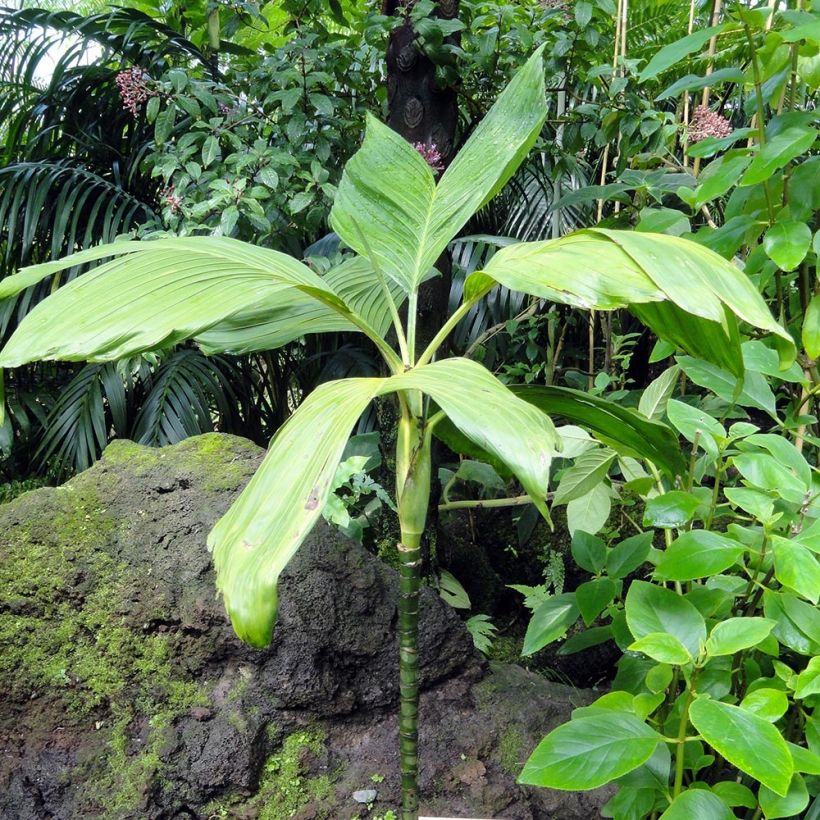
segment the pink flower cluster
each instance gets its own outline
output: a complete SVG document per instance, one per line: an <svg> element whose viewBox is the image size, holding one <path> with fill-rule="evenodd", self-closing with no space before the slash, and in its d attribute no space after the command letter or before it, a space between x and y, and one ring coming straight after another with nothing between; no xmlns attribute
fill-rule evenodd
<svg viewBox="0 0 820 820"><path fill-rule="evenodd" d="M443 159L435 143L427 144L416 142L413 146L427 163L434 172L440 172L444 170L444 166Z"/></svg>
<svg viewBox="0 0 820 820"><path fill-rule="evenodd" d="M116 81L123 103L123 107L136 117L140 108L155 92L148 87L145 74L138 66L117 73Z"/></svg>
<svg viewBox="0 0 820 820"><path fill-rule="evenodd" d="M161 190L160 195L164 204L168 206L172 214L176 214L179 211L182 201L180 197L174 193L175 187L172 185Z"/></svg>
<svg viewBox="0 0 820 820"><path fill-rule="evenodd" d="M708 107L701 105L696 107L689 125L689 140L694 143L704 140L710 137L721 138L729 136L733 130L731 124L727 119L716 112L711 111Z"/></svg>

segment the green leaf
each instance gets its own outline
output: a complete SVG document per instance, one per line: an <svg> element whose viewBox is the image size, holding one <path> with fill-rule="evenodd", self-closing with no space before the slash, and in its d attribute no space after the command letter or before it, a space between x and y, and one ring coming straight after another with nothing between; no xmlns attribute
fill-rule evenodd
<svg viewBox="0 0 820 820"><path fill-rule="evenodd" d="M772 544L775 566L775 576L782 585L789 588L816 605L820 596L820 564L812 552L797 542L777 536L772 536Z"/></svg>
<svg viewBox="0 0 820 820"><path fill-rule="evenodd" d="M809 150L814 144L817 134L816 129L806 126L791 126L780 132L767 141L759 150L740 182L741 186L753 185L767 180L778 170L797 157Z"/></svg>
<svg viewBox="0 0 820 820"><path fill-rule="evenodd" d="M764 237L763 246L768 257L783 271L790 271L795 269L805 258L812 240L812 231L806 223L794 221L783 221L775 224L769 228Z"/></svg>
<svg viewBox="0 0 820 820"><path fill-rule="evenodd" d="M638 78L641 83L648 81L667 69L678 63L690 54L700 51L712 36L716 36L725 29L726 23L694 32L665 46L655 53L649 62L640 73Z"/></svg>
<svg viewBox="0 0 820 820"><path fill-rule="evenodd" d="M787 794L794 769L790 752L778 730L764 719L739 707L715 701L705 697L697 697L690 707L690 719L694 727L711 746L731 764L783 797Z"/></svg>
<svg viewBox="0 0 820 820"><path fill-rule="evenodd" d="M681 528L692 519L699 506L699 501L693 494L682 491L674 490L652 498L647 502L643 520L644 526L654 526L662 528Z"/></svg>
<svg viewBox="0 0 820 820"><path fill-rule="evenodd" d="M534 611L526 632L521 653L526 656L532 654L561 637L578 620L579 612L575 599L574 593L564 593L559 595L552 596L537 607Z"/></svg>
<svg viewBox="0 0 820 820"><path fill-rule="evenodd" d="M588 450L578 456L573 465L563 472L553 499L553 505L565 504L585 495L602 481L607 475L610 468L617 454L606 448L597 448Z"/></svg>
<svg viewBox="0 0 820 820"><path fill-rule="evenodd" d="M569 502L567 506L567 526L571 536L579 528L594 534L601 530L608 520L611 510L611 491L608 485L602 482L593 488L585 495Z"/></svg>
<svg viewBox="0 0 820 820"><path fill-rule="evenodd" d="M723 195L733 188L752 160L745 152L739 153L732 152L711 162L705 169L698 180L698 186L695 191L694 205L699 207Z"/></svg>
<svg viewBox="0 0 820 820"><path fill-rule="evenodd" d="M642 721L630 714L601 712L597 714L576 718L554 730L535 748L517 782L524 784L566 790L587 790L599 787L637 768L651 757L662 738Z"/></svg>
<svg viewBox="0 0 820 820"><path fill-rule="evenodd" d="M650 420L660 421L665 414L667 402L674 391L680 372L678 366L672 366L650 383L641 395L638 408L639 412Z"/></svg>
<svg viewBox="0 0 820 820"><path fill-rule="evenodd" d="M807 354L814 359L820 357L820 294L814 294L806 310L803 321L802 332L802 341Z"/></svg>
<svg viewBox="0 0 820 820"><path fill-rule="evenodd" d="M783 436L775 434L754 434L745 438L745 444L763 448L769 452L778 461L792 472L807 490L811 486L812 480L811 468L802 453L787 439Z"/></svg>
<svg viewBox="0 0 820 820"><path fill-rule="evenodd" d="M510 388L516 395L534 405L550 416L560 416L589 428L602 441L623 455L649 459L672 478L685 473L686 465L675 434L667 425L647 420L635 412L602 398L592 396L584 392L565 388L528 385L514 385Z"/></svg>
<svg viewBox="0 0 820 820"><path fill-rule="evenodd" d="M155 121L154 136L155 142L159 145L164 144L169 137L174 127L176 116L176 110L173 105L169 105L158 114Z"/></svg>
<svg viewBox="0 0 820 820"><path fill-rule="evenodd" d="M752 791L745 785L732 781L720 781L712 786L713 793L719 796L724 803L730 807L736 807L740 806L753 809L757 807L757 801Z"/></svg>
<svg viewBox="0 0 820 820"><path fill-rule="evenodd" d="M755 617L737 617L718 622L712 630L706 643L706 651L708 655L713 657L718 656L733 655L740 651L757 646L772 632L775 622L767 618Z"/></svg>
<svg viewBox="0 0 820 820"><path fill-rule="evenodd" d="M599 627L594 627L575 634L568 638L561 646L556 654L564 656L570 655L600 644L612 639L612 629L610 625Z"/></svg>
<svg viewBox="0 0 820 820"><path fill-rule="evenodd" d="M206 168L219 157L221 152L219 142L217 136L211 135L204 141L201 153L202 163L203 167Z"/></svg>
<svg viewBox="0 0 820 820"><path fill-rule="evenodd" d="M706 626L703 618L696 608L682 597L671 590L643 581L633 581L629 588L625 602L626 621L635 640L656 632L664 632L678 638L692 656L696 657L700 651L700 645L706 638Z"/></svg>
<svg viewBox="0 0 820 820"><path fill-rule="evenodd" d="M808 805L809 801L809 792L801 775L794 774L789 785L788 791L785 796L780 795L765 786L761 787L758 795L758 799L766 820L775 820L775 818L782 818L799 817Z"/></svg>
<svg viewBox="0 0 820 820"><path fill-rule="evenodd" d="M689 788L678 795L660 817L660 820L709 820L734 820L735 815L721 798L704 789Z"/></svg>
<svg viewBox="0 0 820 820"><path fill-rule="evenodd" d="M20 324L0 354L1 366L13 367L37 359L109 361L175 343L191 337L263 299L297 291L318 299L348 317L352 315L336 291L307 267L284 254L223 237L200 236L114 244L98 249L99 255L120 256L71 281L35 307ZM37 267L40 274L68 268L91 255L79 254Z"/></svg>
<svg viewBox="0 0 820 820"><path fill-rule="evenodd" d="M683 665L692 661L692 657L687 649L678 638L665 632L653 632L645 635L630 645L628 650L642 653L661 663L673 665Z"/></svg>
<svg viewBox="0 0 820 820"><path fill-rule="evenodd" d="M797 677L797 683L795 691L795 698L804 699L812 695L820 693L820 657L815 657L810 659L808 665Z"/></svg>
<svg viewBox="0 0 820 820"><path fill-rule="evenodd" d="M606 558L606 546L602 540L582 530L576 530L572 537L571 546L571 553L578 566L594 574L600 573L604 566Z"/></svg>
<svg viewBox="0 0 820 820"><path fill-rule="evenodd" d="M453 237L472 215L498 192L509 179L535 142L547 113L542 58L540 49L515 76L447 169L436 186L432 171L420 154L401 135L369 116L363 146L347 164L337 191L331 216L331 225L346 244L363 256L374 259L383 273L409 293L415 291Z"/></svg>
<svg viewBox="0 0 820 820"><path fill-rule="evenodd" d="M790 594L775 592L765 588L763 596L765 616L777 622L772 633L781 643L800 654L812 657L820 653L820 614L816 607L802 601Z"/></svg>
<svg viewBox="0 0 820 820"><path fill-rule="evenodd" d="M694 444L696 440L706 453L715 458L719 455L717 441L726 439L726 433L722 425L715 419L704 411L678 400L670 399L667 404L666 410L670 422L690 443Z"/></svg>
<svg viewBox="0 0 820 820"><path fill-rule="evenodd" d="M721 398L730 403L753 407L763 410L773 417L776 417L776 404L774 395L766 381L760 374L747 372L744 379L740 382L730 373L708 362L685 356L678 356L677 361L690 379L696 384L712 391Z"/></svg>
<svg viewBox="0 0 820 820"><path fill-rule="evenodd" d="M744 545L717 533L706 530L691 530L678 537L661 555L655 571L655 576L662 580L687 581L716 574L734 565L743 553L745 549Z"/></svg>
<svg viewBox="0 0 820 820"><path fill-rule="evenodd" d="M815 775L820 775L820 756L810 749L786 741L794 761L795 771Z"/></svg>
<svg viewBox="0 0 820 820"><path fill-rule="evenodd" d="M744 479L751 485L776 494L788 501L795 504L802 504L805 498L809 488L785 466L767 453L742 453L732 457L732 463Z"/></svg>
<svg viewBox="0 0 820 820"><path fill-rule="evenodd" d="M740 703L740 707L749 711L772 723L776 723L786 712L789 706L787 696L782 690L762 687L748 693Z"/></svg>
<svg viewBox="0 0 820 820"><path fill-rule="evenodd" d="M606 569L609 576L617 579L625 577L638 568L647 560L652 543L653 537L653 532L644 532L628 538L619 543L608 553L606 561Z"/></svg>
<svg viewBox="0 0 820 820"><path fill-rule="evenodd" d="M729 82L738 82L743 83L746 75L737 67L726 67L713 72L705 76L687 75L675 82L659 94L654 100L659 101L674 97L685 91L694 91L707 87L715 87L718 83Z"/></svg>
<svg viewBox="0 0 820 820"><path fill-rule="evenodd" d="M370 401L387 382L379 379L348 379L322 384L311 392L275 437L261 466L231 508L217 523L208 537L208 545L213 551L219 589L237 635L246 642L259 648L270 642L278 610L278 577L320 516L329 496L335 473L353 426Z"/></svg>
<svg viewBox="0 0 820 820"><path fill-rule="evenodd" d="M588 627L614 598L618 591L618 584L610 578L600 577L584 583L578 586L575 591L577 606L585 623Z"/></svg>
<svg viewBox="0 0 820 820"><path fill-rule="evenodd" d="M224 236L230 236L239 218L239 212L236 205L229 206L222 212L220 222L220 228Z"/></svg>

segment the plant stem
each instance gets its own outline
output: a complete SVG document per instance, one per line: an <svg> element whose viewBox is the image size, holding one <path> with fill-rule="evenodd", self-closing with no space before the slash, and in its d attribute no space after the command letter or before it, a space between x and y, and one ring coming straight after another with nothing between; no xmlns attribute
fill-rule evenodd
<svg viewBox="0 0 820 820"><path fill-rule="evenodd" d="M419 701L418 660L418 612L421 577L421 540L424 529L430 493L431 453L431 433L417 413L422 407L420 395L407 393L397 438L396 461L397 497L401 535L401 542L398 546L399 562L399 663L400 685L399 732L401 790L401 820L418 820L418 705Z"/></svg>
<svg viewBox="0 0 820 820"><path fill-rule="evenodd" d="M697 676L697 669L695 669L688 686L686 700L684 704L679 724L675 757L675 777L673 795L673 799L677 797L680 793L683 785L684 763L685 756L684 751L684 743L686 736L686 731L688 724L688 711L694 696L694 688Z"/></svg>
<svg viewBox="0 0 820 820"><path fill-rule="evenodd" d="M507 498L476 500L461 500L443 503L438 505L439 512L463 509L473 509L505 507L524 505L532 503L532 499L528 494L514 497Z"/></svg>

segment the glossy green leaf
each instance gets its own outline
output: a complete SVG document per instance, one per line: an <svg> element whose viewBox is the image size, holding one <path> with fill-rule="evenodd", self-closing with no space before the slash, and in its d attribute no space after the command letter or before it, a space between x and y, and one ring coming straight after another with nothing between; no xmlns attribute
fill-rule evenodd
<svg viewBox="0 0 820 820"><path fill-rule="evenodd" d="M663 528L681 528L692 519L699 506L699 501L693 494L677 490L673 490L650 499L646 505L643 520L644 526L653 526Z"/></svg>
<svg viewBox="0 0 820 820"><path fill-rule="evenodd" d="M609 469L616 457L616 453L606 448L594 448L586 451L576 458L575 463L563 472L553 499L553 505L565 504L585 495L596 486L607 476Z"/></svg>
<svg viewBox="0 0 820 820"><path fill-rule="evenodd" d="M557 654L564 656L571 655L589 648L603 643L613 638L611 625L590 628L574 634L565 641L558 650Z"/></svg>
<svg viewBox="0 0 820 820"><path fill-rule="evenodd" d="M771 723L744 709L704 697L697 697L690 707L690 720L703 739L730 763L782 796L786 796L794 769L793 762L788 748L779 731Z"/></svg>
<svg viewBox="0 0 820 820"><path fill-rule="evenodd" d="M735 564L745 550L744 545L717 533L706 530L690 530L677 538L661 555L654 573L659 579L677 581L686 581L705 577L719 573Z"/></svg>
<svg viewBox="0 0 820 820"><path fill-rule="evenodd" d="M771 138L761 147L741 180L740 185L745 186L756 184L767 180L778 170L794 159L809 150L815 142L817 134L815 129L805 125L788 127Z"/></svg>
<svg viewBox="0 0 820 820"><path fill-rule="evenodd" d="M695 206L699 207L723 195L736 185L741 176L750 163L752 158L745 152L732 152L709 163L698 180L698 186L695 192Z"/></svg>
<svg viewBox="0 0 820 820"><path fill-rule="evenodd" d="M759 790L758 799L766 820L774 820L778 818L784 818L799 817L808 805L810 797L804 780L800 774L794 774L789 785L787 794L783 796L764 786Z"/></svg>
<svg viewBox="0 0 820 820"><path fill-rule="evenodd" d="M108 246L108 252L122 255L69 282L37 306L23 320L0 354L1 366L12 367L38 359L109 361L182 341L263 300L298 291L319 300L348 317L352 315L334 289L304 265L284 254L222 237L188 237L129 243L127 253L122 243ZM58 263L48 263L48 270L71 267L76 261L71 255Z"/></svg>
<svg viewBox="0 0 820 820"><path fill-rule="evenodd" d="M777 623L771 633L783 644L801 655L812 657L820 653L820 613L816 607L800 600L793 595L783 592L775 592L766 588L763 595L764 615Z"/></svg>
<svg viewBox="0 0 820 820"><path fill-rule="evenodd" d="M820 563L812 552L797 542L773 535L772 540L772 547L775 565L775 576L780 583L816 605L820 597Z"/></svg>
<svg viewBox="0 0 820 820"><path fill-rule="evenodd" d="M795 771L813 775L820 775L820 755L809 749L787 741L787 745L792 755L795 767Z"/></svg>
<svg viewBox="0 0 820 820"><path fill-rule="evenodd" d="M654 632L645 635L634 642L629 647L630 651L640 652L661 663L673 665L681 665L691 662L692 658L691 654L678 638L665 632Z"/></svg>
<svg viewBox="0 0 820 820"><path fill-rule="evenodd" d="M600 573L604 566L606 558L606 546L602 540L582 530L576 530L572 537L571 544L571 553L578 566L594 574Z"/></svg>
<svg viewBox="0 0 820 820"><path fill-rule="evenodd" d="M820 357L820 294L814 294L806 310L803 321L802 330L802 341L807 354L814 359Z"/></svg>
<svg viewBox="0 0 820 820"><path fill-rule="evenodd" d="M612 502L612 491L608 485L601 482L579 498L574 499L567 504L567 527L571 535L579 529L595 533L599 532L604 526L609 518Z"/></svg>
<svg viewBox="0 0 820 820"><path fill-rule="evenodd" d="M718 396L728 402L763 410L773 417L776 417L776 406L775 397L765 379L760 374L748 372L740 382L730 373L706 361L702 361L686 356L678 356L677 361L688 377L697 385L713 391Z"/></svg>
<svg viewBox="0 0 820 820"><path fill-rule="evenodd" d="M652 543L653 532L644 532L623 540L609 551L606 560L606 566L607 574L613 578L624 578L643 564L647 560Z"/></svg>
<svg viewBox="0 0 820 820"><path fill-rule="evenodd" d="M778 495L791 503L802 504L805 498L809 488L784 465L767 453L742 453L732 458L732 463L746 482L753 486Z"/></svg>
<svg viewBox="0 0 820 820"><path fill-rule="evenodd" d="M804 259L811 243L812 233L808 225L802 222L792 221L785 221L776 223L769 228L764 237L763 246L768 257L783 271L790 271L795 269Z"/></svg>
<svg viewBox="0 0 820 820"><path fill-rule="evenodd" d="M762 687L753 690L746 695L740 703L740 707L747 710L772 723L776 723L786 712L789 705L786 693L781 690L766 687Z"/></svg>
<svg viewBox="0 0 820 820"><path fill-rule="evenodd" d="M715 419L704 411L678 400L670 399L667 405L666 410L670 423L693 445L696 440L702 449L714 458L718 456L718 446L717 442L726 438L726 433L722 425Z"/></svg>
<svg viewBox="0 0 820 820"><path fill-rule="evenodd" d="M659 421L663 418L668 400L674 391L680 372L678 366L672 366L651 382L643 392L639 401L638 411L648 419Z"/></svg>
<svg viewBox="0 0 820 820"><path fill-rule="evenodd" d="M795 690L795 697L801 699L820 693L820 657L815 657L810 659L807 666L797 677L797 682Z"/></svg>
<svg viewBox="0 0 820 820"><path fill-rule="evenodd" d="M660 73L678 63L690 54L700 51L712 36L716 36L725 29L726 23L696 31L665 46L656 52L648 63L639 74L639 82L643 83L655 77Z"/></svg>
<svg viewBox="0 0 820 820"><path fill-rule="evenodd" d="M654 584L642 581L632 581L625 600L626 621L635 640L656 632L665 632L679 639L694 658L699 654L701 644L706 638L706 628L704 619L695 607L676 592Z"/></svg>
<svg viewBox="0 0 820 820"><path fill-rule="evenodd" d="M347 164L334 201L330 222L344 242L364 257L374 260L384 275L398 284L409 294L414 291L456 233L476 211L495 195L511 176L534 143L547 116L542 58L540 49L514 77L444 173L437 186L427 162L402 136L372 117L368 117L366 137L362 147Z"/></svg>
<svg viewBox="0 0 820 820"><path fill-rule="evenodd" d="M525 635L522 651L523 656L530 655L561 637L578 620L579 612L573 593L564 593L559 595L552 596L538 606L533 613Z"/></svg>
<svg viewBox="0 0 820 820"><path fill-rule="evenodd" d="M757 807L757 801L752 791L746 786L740 783L733 781L721 781L712 785L712 792L720 797L727 806L732 807L744 807L753 809Z"/></svg>
<svg viewBox="0 0 820 820"><path fill-rule="evenodd" d="M720 797L704 789L694 789L690 788L678 795L660 817L661 820L734 820L735 815Z"/></svg>
<svg viewBox="0 0 820 820"><path fill-rule="evenodd" d="M675 435L667 425L647 420L631 410L609 401L583 392L566 388L526 385L513 385L510 389L521 398L553 417L560 416L584 426L593 431L599 439L623 455L649 459L670 477L685 474L686 463Z"/></svg>
<svg viewBox="0 0 820 820"><path fill-rule="evenodd" d="M757 646L772 632L775 622L767 618L755 617L737 617L718 622L712 630L706 643L706 652L710 657L732 655L740 651Z"/></svg>
<svg viewBox="0 0 820 820"><path fill-rule="evenodd" d="M775 434L753 434L745 439L744 445L751 445L765 449L779 462L791 471L807 489L811 484L812 478L811 468L805 458L792 442L783 436Z"/></svg>
<svg viewBox="0 0 820 820"><path fill-rule="evenodd" d="M632 714L600 712L577 718L556 728L537 746L527 762L518 780L520 783L564 790L587 790L599 787L635 769L649 759L662 739L660 735Z"/></svg>
<svg viewBox="0 0 820 820"><path fill-rule="evenodd" d="M585 624L589 626L611 602L617 593L619 586L615 581L607 577L600 577L581 584L575 589L576 603Z"/></svg>

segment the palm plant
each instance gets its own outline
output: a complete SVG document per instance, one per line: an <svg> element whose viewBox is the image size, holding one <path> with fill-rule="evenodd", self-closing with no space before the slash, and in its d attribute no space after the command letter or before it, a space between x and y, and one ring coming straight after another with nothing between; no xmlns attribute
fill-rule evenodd
<svg viewBox="0 0 820 820"><path fill-rule="evenodd" d="M210 534L219 590L239 638L259 648L270 643L277 615L279 575L321 514L350 431L375 397L395 394L400 409L396 454L396 492L401 538L399 546L400 752L403 820L417 819L418 703L418 615L421 539L427 518L431 477L431 437L438 427L451 426L485 452L505 463L546 519L551 457L560 445L550 418L520 392L512 392L481 365L464 357L438 358L445 340L472 308L498 285L561 303L604 310L630 306L658 333L690 351L742 372L737 317L777 336L786 361L794 353L792 340L774 320L752 284L730 263L698 245L672 236L585 229L561 239L505 246L465 281L462 300L423 351L416 348L418 289L453 236L507 182L535 142L546 116L544 76L540 51L520 70L438 182L420 154L394 131L370 117L363 146L346 166L332 213L333 229L359 256L322 276L284 254L216 236L113 243L22 271L6 283L6 293L27 288L79 263L114 258L58 290L29 313L0 354L0 368L42 359L108 361L188 340L265 349L313 331L358 330L378 348L390 375L380 378L351 378L324 383L311 393L277 434L258 472ZM564 398L564 404L582 411L582 402ZM633 435L630 447L642 449L644 439ZM618 428L605 430L609 440L620 438ZM392 326L396 349L384 339ZM398 313L406 301L406 320Z"/></svg>

